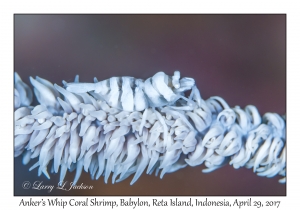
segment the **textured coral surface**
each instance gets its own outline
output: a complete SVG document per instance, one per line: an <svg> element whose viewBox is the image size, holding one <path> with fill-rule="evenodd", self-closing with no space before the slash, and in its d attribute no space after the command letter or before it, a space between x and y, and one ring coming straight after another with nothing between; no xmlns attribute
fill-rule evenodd
<svg viewBox="0 0 300 210"><path fill-rule="evenodd" d="M162 72L158 72L154 76L144 80L131 77L114 77L101 81L95 78L93 83L80 82L78 75L72 83L63 82L64 88L39 77L34 78L30 77L31 83L34 87L34 94L40 104L36 106L31 106L33 95L32 91L15 72L15 139L14 146L15 158L23 154L23 164L27 164L31 159L38 158L37 162L29 169L30 171L38 167L38 175L44 174L50 180L48 164L52 164L51 172L60 173L59 186L63 185L67 170L71 171L76 170L75 177L70 185L76 186L83 170L90 173L92 179L98 180L102 175L106 184L111 174L113 184L127 179L130 175L134 174L131 185L135 183L145 170L150 175L155 171L156 177L160 172L160 179L167 173L171 173L188 166L197 166L204 163L207 168L202 171L207 173L219 168L228 163L237 169L241 167L251 168L260 176L273 177L278 174L285 177L278 181L285 184L286 166L286 129L285 116L280 116L275 113L266 113L262 118L254 105L247 105L244 110L237 106L231 109L221 97L214 96L204 101L201 96L193 78L180 78L180 71L175 71L173 76L169 76Z"/></svg>

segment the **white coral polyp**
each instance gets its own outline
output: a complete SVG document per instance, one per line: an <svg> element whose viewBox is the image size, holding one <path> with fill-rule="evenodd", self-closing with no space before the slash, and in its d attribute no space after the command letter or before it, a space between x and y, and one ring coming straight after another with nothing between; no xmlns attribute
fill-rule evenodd
<svg viewBox="0 0 300 210"><path fill-rule="evenodd" d="M67 170L77 169L73 185L79 180L82 170L90 173L93 179L98 179L102 174L106 183L111 173L113 183L121 181L134 174L131 184L135 183L145 170L148 175L155 171L156 175L161 171L160 177L189 165L196 166L204 163L207 168L202 172L210 172L228 163L235 168L245 167L250 168L260 176L272 177L276 175L284 176L279 182L285 183L286 168L285 119L274 113L267 113L261 118L255 106L249 105L244 110L239 107L230 108L226 102L220 97L213 97L203 100L193 78L180 78L180 72L176 70L172 77L160 72L145 81L129 77L114 77L100 82L95 78L93 83L80 83L77 75L74 83L63 82L64 88L38 77L36 79L30 78L36 96L40 104L34 107L30 106L33 93L15 72L15 141L14 146L15 158L23 153L23 163L27 164L31 159L39 159L30 169L38 168L38 175L44 174L49 178L47 167L51 163L51 172L60 172L60 181L63 181ZM185 96L187 90L191 90L191 95Z"/></svg>

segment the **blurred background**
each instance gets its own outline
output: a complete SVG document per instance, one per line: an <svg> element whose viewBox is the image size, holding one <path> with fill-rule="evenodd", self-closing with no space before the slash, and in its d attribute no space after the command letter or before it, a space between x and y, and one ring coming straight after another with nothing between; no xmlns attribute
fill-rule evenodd
<svg viewBox="0 0 300 210"><path fill-rule="evenodd" d="M131 76L144 79L149 78L160 70L171 76L175 70L180 70L182 77L194 77L203 99L213 96L220 96L232 107L238 105L243 108L249 104L256 105L261 115L267 112L275 112L281 115L286 113L286 15L14 15L14 71L19 73L24 82L31 85L29 81L29 76L38 76L61 85L63 80L72 81L77 73L80 77L81 82L92 82L94 77L102 80L115 76ZM93 185L93 190L73 190L69 191L53 190L50 194L45 190L26 190L22 188L22 182L27 181L33 182L37 180L42 181L44 185L57 185L59 178L59 174L52 174L50 181L43 175L38 178L37 169L30 172L28 170L37 160L32 160L27 166L22 165L22 157L14 158L14 195L176 195L286 195L286 185L277 183L280 177L268 178L258 176L249 169L242 168L237 170L229 165L207 174L202 173L203 166L189 167L170 174L166 174L163 179L152 175L143 174L133 186L129 184L133 176L117 184L105 184L102 176L99 180L91 180L90 175L84 172L77 184ZM65 181L72 182L75 172L66 175Z"/></svg>

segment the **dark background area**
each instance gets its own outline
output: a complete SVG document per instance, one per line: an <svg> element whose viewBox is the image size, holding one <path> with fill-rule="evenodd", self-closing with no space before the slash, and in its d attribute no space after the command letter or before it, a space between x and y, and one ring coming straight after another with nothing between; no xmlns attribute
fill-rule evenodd
<svg viewBox="0 0 300 210"><path fill-rule="evenodd" d="M180 70L182 77L190 77L194 78L203 98L206 99L212 96L219 96L225 99L231 107L238 105L243 108L249 104L255 105L262 114L269 112L275 112L281 115L286 113L286 15L14 15L14 71L18 72L24 82L31 85L29 81L29 76L38 76L60 85L62 80L73 81L76 74L80 75L80 82L92 82L94 76L101 80L116 76L131 76L144 79L152 76L159 71L172 75L175 70ZM24 190L21 184L25 181L33 182L37 180L43 181L44 185L57 185L59 178L59 174L52 174L50 181L43 175L38 178L37 169L30 172L28 170L37 160L32 160L27 166L22 165L22 157L14 158L14 195L21 195L255 195L286 195L286 185L277 183L280 177L268 178L258 176L249 169L242 168L237 170L229 165L207 174L202 173L203 166L189 167L170 174L166 174L163 179L144 173L134 185L129 184L133 176L120 183L114 184L105 184L102 177L98 180L91 180L89 174L83 172L78 184L94 185L94 190L73 190L68 192L54 189L50 194L45 190ZM72 182L75 172L66 175L65 181Z"/></svg>

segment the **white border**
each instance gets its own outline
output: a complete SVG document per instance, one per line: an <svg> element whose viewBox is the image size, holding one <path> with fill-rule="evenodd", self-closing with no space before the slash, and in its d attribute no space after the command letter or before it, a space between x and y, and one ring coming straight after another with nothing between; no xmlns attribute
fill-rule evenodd
<svg viewBox="0 0 300 210"><path fill-rule="evenodd" d="M11 157L13 125L12 113L13 111L13 26L13 14L16 13L198 13L275 13L287 14L287 121L288 125L287 132L288 145L287 182L287 197L254 197L253 199L262 200L279 200L282 202L279 209L285 209L288 207L295 207L299 208L299 191L300 187L297 175L299 174L299 153L297 149L300 145L297 133L299 129L298 116L298 109L300 102L297 97L300 90L299 83L299 56L300 42L299 23L300 18L296 5L286 1L264 1L260 0L244 1L239 0L231 1L198 1L150 1L115 1L84 1L61 1L53 0L48 2L44 1L18 1L1 1L1 16L0 20L1 28L0 38L1 46L0 50L1 88L2 103L1 104L1 130L4 134L1 139L2 143L1 162L2 170L0 182L1 198L1 206L7 209L12 209L4 207L17 207L22 197L13 197L13 161ZM110 197L110 199L118 202L122 197ZM225 197L226 200L234 201L235 197ZM47 199L47 197L35 197L34 200ZM210 199L222 200L222 197L209 197ZM63 200L70 200L72 197L62 197ZM83 201L84 197L73 197ZM142 197L148 199L151 203L151 198ZM162 199L169 200L168 196ZM71 209L69 206L64 209Z"/></svg>

